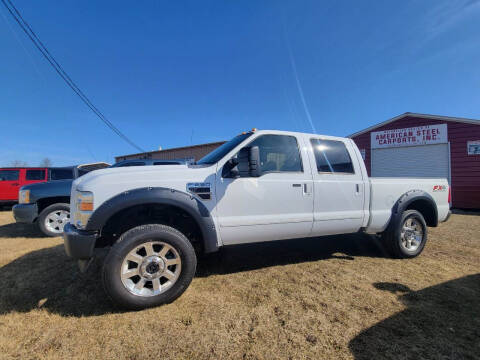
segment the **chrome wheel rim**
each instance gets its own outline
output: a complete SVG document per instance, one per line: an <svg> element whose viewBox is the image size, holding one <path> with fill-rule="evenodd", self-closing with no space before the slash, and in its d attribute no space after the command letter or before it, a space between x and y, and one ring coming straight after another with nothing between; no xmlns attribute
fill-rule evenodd
<svg viewBox="0 0 480 360"><path fill-rule="evenodd" d="M172 245L158 241L151 241L142 244L136 247L127 254L122 263L120 274L123 285L129 292L135 295L144 297L155 296L163 293L173 286L178 279L181 272L181 259L178 252Z"/></svg>
<svg viewBox="0 0 480 360"><path fill-rule="evenodd" d="M70 215L69 211L63 210L55 210L47 215L45 219L44 224L46 229L53 233L59 234L63 233L64 225L70 221Z"/></svg>
<svg viewBox="0 0 480 360"><path fill-rule="evenodd" d="M401 241L402 245L406 250L411 251L416 251L419 247L423 241L424 233L423 227L421 223L415 217L410 217L405 220L402 227L401 236Z"/></svg>

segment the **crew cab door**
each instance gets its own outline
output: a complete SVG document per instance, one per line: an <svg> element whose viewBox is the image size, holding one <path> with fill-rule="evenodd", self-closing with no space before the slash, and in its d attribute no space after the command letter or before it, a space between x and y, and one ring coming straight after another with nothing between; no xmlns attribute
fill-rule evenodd
<svg viewBox="0 0 480 360"><path fill-rule="evenodd" d="M216 197L217 201L216 212L221 238L225 245L310 236L313 220L313 209L312 176L302 137L286 135L258 134L247 146L259 146L260 164L262 175L258 177L222 178L222 168L218 169L216 179Z"/></svg>
<svg viewBox="0 0 480 360"><path fill-rule="evenodd" d="M20 186L20 181L21 169L0 169L0 201L16 201L18 198L18 193Z"/></svg>
<svg viewBox="0 0 480 360"><path fill-rule="evenodd" d="M311 137L309 146L312 166L314 187L314 221L312 235L324 235L350 233L358 231L363 225L364 218L367 214L364 208L365 198L365 183L359 163L353 147L349 140L345 139L324 137Z"/></svg>

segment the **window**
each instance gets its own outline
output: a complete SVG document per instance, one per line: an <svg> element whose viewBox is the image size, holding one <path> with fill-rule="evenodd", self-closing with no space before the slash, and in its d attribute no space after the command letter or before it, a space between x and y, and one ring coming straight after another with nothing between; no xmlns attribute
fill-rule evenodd
<svg viewBox="0 0 480 360"><path fill-rule="evenodd" d="M116 167L123 167L140 166L145 166L145 162L128 162L121 164Z"/></svg>
<svg viewBox="0 0 480 360"><path fill-rule="evenodd" d="M344 143L340 141L327 140L311 139L311 143L313 147L318 171L320 172L335 173L341 173L354 174L353 164L347 149Z"/></svg>
<svg viewBox="0 0 480 360"><path fill-rule="evenodd" d="M113 168L118 167L122 167L139 166L146 166L145 161L139 161L123 160L125 161L118 162L111 166Z"/></svg>
<svg viewBox="0 0 480 360"><path fill-rule="evenodd" d="M178 161L171 161L167 160L165 161L159 161L153 162L153 165L175 165L182 164L182 162Z"/></svg>
<svg viewBox="0 0 480 360"><path fill-rule="evenodd" d="M0 181L17 181L19 178L19 170L0 170Z"/></svg>
<svg viewBox="0 0 480 360"><path fill-rule="evenodd" d="M72 169L51 169L50 172L50 180L56 180L73 179L73 173Z"/></svg>
<svg viewBox="0 0 480 360"><path fill-rule="evenodd" d="M217 162L221 159L243 141L253 134L250 132L239 135L235 137L229 141L223 144L208 154L198 161L197 164L213 164Z"/></svg>
<svg viewBox="0 0 480 360"><path fill-rule="evenodd" d="M248 146L258 146L260 155L261 167L262 172L302 172L303 170L302 163L297 141L294 136L274 135L264 135L259 137L249 144Z"/></svg>
<svg viewBox="0 0 480 360"><path fill-rule="evenodd" d="M26 180L45 180L45 170L27 170L26 173Z"/></svg>
<svg viewBox="0 0 480 360"><path fill-rule="evenodd" d="M90 172L89 170L81 169L79 167L78 172L78 177L82 176L88 173L89 172Z"/></svg>

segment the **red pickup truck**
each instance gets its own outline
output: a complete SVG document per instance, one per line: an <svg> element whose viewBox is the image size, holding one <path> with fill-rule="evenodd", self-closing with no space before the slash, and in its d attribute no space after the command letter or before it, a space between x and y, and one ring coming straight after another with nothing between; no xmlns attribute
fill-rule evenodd
<svg viewBox="0 0 480 360"><path fill-rule="evenodd" d="M0 204L12 203L16 203L18 199L19 190L22 186L35 183L48 181L48 168L34 167L36 168L30 167L15 168L0 168Z"/></svg>

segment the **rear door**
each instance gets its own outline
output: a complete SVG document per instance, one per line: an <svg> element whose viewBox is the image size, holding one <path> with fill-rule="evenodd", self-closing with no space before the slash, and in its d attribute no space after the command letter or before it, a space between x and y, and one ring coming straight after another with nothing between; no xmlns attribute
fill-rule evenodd
<svg viewBox="0 0 480 360"><path fill-rule="evenodd" d="M0 201L14 201L18 200L18 193L20 186L20 181L21 169L0 169Z"/></svg>
<svg viewBox="0 0 480 360"><path fill-rule="evenodd" d="M366 216L364 206L365 184L363 179L362 172L353 147L349 141L340 138L318 137L310 137L310 146L313 166L314 198L314 221L312 235L324 235L348 233L358 231L363 225L364 216Z"/></svg>
<svg viewBox="0 0 480 360"><path fill-rule="evenodd" d="M31 184L33 183L44 182L48 180L47 175L47 169L43 168L31 169L30 167L29 169L25 169L25 176L23 177L23 181L21 181L21 186Z"/></svg>

